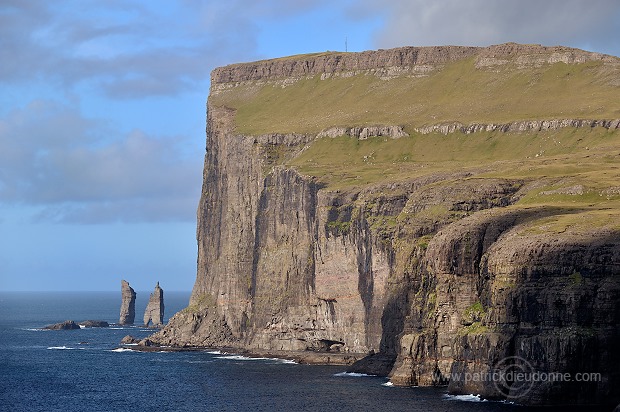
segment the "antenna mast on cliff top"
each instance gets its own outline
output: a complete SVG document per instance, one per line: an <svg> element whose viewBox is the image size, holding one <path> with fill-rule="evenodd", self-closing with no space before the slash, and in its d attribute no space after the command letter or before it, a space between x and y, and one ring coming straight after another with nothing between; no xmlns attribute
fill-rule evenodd
<svg viewBox="0 0 620 412"><path fill-rule="evenodd" d="M345 52L348 52L348 37L345 37Z"/></svg>

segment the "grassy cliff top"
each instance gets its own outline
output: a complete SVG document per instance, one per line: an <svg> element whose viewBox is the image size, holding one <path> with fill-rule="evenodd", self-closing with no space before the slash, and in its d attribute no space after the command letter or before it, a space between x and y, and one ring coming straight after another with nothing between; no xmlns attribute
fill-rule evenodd
<svg viewBox="0 0 620 412"><path fill-rule="evenodd" d="M402 49L395 49L393 56L386 51L379 57L361 53L348 63L342 63L344 53L323 53L228 67L232 77L257 79L232 83L216 83L209 100L211 105L226 106L237 110L236 120L237 132L245 134L288 133L317 133L332 126L400 125L410 132L416 127L446 122L491 123L560 118L620 119L620 58L565 48L547 48L540 46L504 45L487 48L439 48L434 56L431 48L425 48L423 53L404 53ZM297 74L286 77L287 72Z"/></svg>
<svg viewBox="0 0 620 412"><path fill-rule="evenodd" d="M410 136L396 139L381 136L361 140L347 136L316 138L301 151L278 155L279 162L317 179L333 190L352 190L436 174L446 175L447 181L467 171L471 178L504 178L532 182L532 189L522 197L517 206L547 205L576 206L595 211L620 209L620 129L599 127L565 127L553 130L517 132L485 131L468 134L457 132L444 135L439 133L421 134L414 129L424 126L455 122L470 124L506 123L550 119L620 119L620 58L570 48L508 44L484 48L449 47L437 48L409 48L360 53L321 53L225 67L215 73L220 81L213 84L209 105L234 108L236 133L251 135L282 133L316 134L331 127L401 125Z"/></svg>

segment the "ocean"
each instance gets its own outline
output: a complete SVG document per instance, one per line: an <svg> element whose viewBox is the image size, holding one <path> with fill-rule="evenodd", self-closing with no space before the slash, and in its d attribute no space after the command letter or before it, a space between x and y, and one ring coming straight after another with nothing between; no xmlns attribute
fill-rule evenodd
<svg viewBox="0 0 620 412"><path fill-rule="evenodd" d="M120 292L57 293L53 292L0 292L0 411L23 411L254 411L431 411L485 411L566 411L566 408L546 409L527 408L507 403L482 401L474 395L448 396L444 388L401 388L388 386L386 378L345 373L345 367L333 366L302 365L278 359L255 359L214 351L192 352L153 352L145 353L119 348L119 341L128 333L140 339L153 332L140 326L99 328L62 331L41 330L42 326L67 320L104 320L112 324L119 320ZM166 319L187 305L189 293L165 292ZM148 292L138 292L135 321L140 322L146 305Z"/></svg>

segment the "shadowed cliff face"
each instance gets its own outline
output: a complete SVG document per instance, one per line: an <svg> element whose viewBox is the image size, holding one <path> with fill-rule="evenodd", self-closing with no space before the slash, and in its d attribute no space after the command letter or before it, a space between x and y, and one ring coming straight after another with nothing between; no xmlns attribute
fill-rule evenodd
<svg viewBox="0 0 620 412"><path fill-rule="evenodd" d="M532 208L518 211L502 209L474 214L441 230L429 244L419 269L427 279L426 291L414 306L421 309L406 324L400 342L399 358L392 374L392 379L403 384L432 384L444 380L449 383L449 390L460 393L477 393L490 398L502 398L507 395L523 403L547 403L561 387L569 388L562 396L572 402L602 402L615 396L618 379L618 353L608 345L619 338L617 325L620 319L616 300L620 291L619 271L620 239L618 231L596 231L552 233L528 233L529 222L550 215L576 213L580 211ZM605 382L568 382L562 385L550 382L540 382L531 386L498 388L493 381L467 382L450 378L456 375L488 374L502 359L512 358L526 361L535 371L575 373L587 371L597 371L611 379Z"/></svg>
<svg viewBox="0 0 620 412"><path fill-rule="evenodd" d="M336 120L319 134L240 134L236 108L209 102L207 119L207 143L202 194L197 214L198 272L189 307L172 318L152 339L162 344L185 346L229 346L254 350L372 353L357 369L388 374L393 383L403 385L447 384L452 393L478 393L485 397L529 404L566 403L616 403L620 401L620 356L615 348L620 344L620 227L617 223L620 192L614 182L618 173L610 156L619 121L538 119L527 122L465 125L458 123L430 125L423 130L390 125L344 125ZM423 48L287 59L231 66L213 71L212 92L220 95L246 87L287 87L270 81L303 76L337 77L349 72L373 71L369 76L399 67L411 74L469 57L481 71L504 64L507 55L522 67L602 61L618 65L617 59L571 49L513 45L485 48ZM505 366L543 372L599 372L602 378L593 382L538 382L528 387L513 381L470 380L467 376L487 374ZM398 152L398 144L425 142L427 134L437 141L433 161L411 160L426 153ZM576 142L553 158L539 159L539 154L571 139ZM501 163L478 153L489 147L499 150L507 144ZM483 135L451 149L450 143L471 133ZM563 119L578 118L569 112Z"/></svg>

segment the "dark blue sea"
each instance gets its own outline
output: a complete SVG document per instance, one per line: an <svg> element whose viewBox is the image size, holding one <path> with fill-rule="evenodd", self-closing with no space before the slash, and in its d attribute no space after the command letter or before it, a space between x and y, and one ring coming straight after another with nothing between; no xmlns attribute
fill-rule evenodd
<svg viewBox="0 0 620 412"><path fill-rule="evenodd" d="M386 386L386 378L345 374L343 367L304 365L276 359L254 359L216 352L158 352L144 353L118 348L120 341L127 333L142 339L153 331L140 327L112 327L61 331L40 330L43 326L71 319L77 322L90 319L118 322L121 292L59 293L0 293L0 411L64 411L356 411L512 411L525 412L540 410L551 412L551 409L533 409L505 403L480 401L476 396L448 396L444 388L401 388ZM166 319L187 305L189 293L165 292ZM141 321L148 293L139 291L136 306L136 321Z"/></svg>

